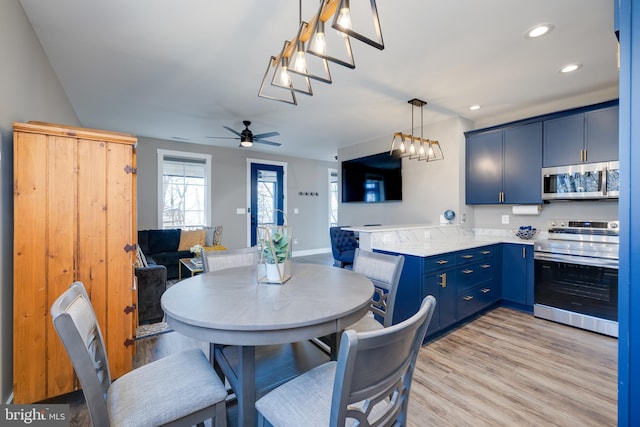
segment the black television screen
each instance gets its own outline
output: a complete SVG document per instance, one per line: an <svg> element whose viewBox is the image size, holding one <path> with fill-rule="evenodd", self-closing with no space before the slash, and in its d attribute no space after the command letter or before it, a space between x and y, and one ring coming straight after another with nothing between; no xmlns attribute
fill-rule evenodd
<svg viewBox="0 0 640 427"><path fill-rule="evenodd" d="M391 156L387 152L341 162L342 163L342 203L356 202L375 203L402 200L402 159L396 156Z"/></svg>

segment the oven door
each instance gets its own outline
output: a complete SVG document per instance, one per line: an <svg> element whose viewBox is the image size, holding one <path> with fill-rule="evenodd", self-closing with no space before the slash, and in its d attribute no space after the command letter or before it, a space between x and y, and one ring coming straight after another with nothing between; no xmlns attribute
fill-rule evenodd
<svg viewBox="0 0 640 427"><path fill-rule="evenodd" d="M617 322L618 314L618 274L617 263L614 268L612 261L591 260L590 264L577 262L581 257L535 254L535 274L534 303L561 309L572 312Z"/></svg>

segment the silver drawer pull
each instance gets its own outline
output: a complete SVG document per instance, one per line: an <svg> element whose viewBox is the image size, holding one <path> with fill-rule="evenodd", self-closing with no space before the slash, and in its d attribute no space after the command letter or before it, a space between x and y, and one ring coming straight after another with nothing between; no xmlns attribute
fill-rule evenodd
<svg viewBox="0 0 640 427"><path fill-rule="evenodd" d="M480 290L482 291L481 292L485 294L490 292L492 290L489 288L484 288Z"/></svg>
<svg viewBox="0 0 640 427"><path fill-rule="evenodd" d="M483 250L485 251L481 251L481 254L486 255L491 254L491 251L487 250Z"/></svg>
<svg viewBox="0 0 640 427"><path fill-rule="evenodd" d="M472 269L469 269L461 271L465 274L469 274L473 273L473 270Z"/></svg>
<svg viewBox="0 0 640 427"><path fill-rule="evenodd" d="M469 259L473 258L473 255L463 255L462 258Z"/></svg>
<svg viewBox="0 0 640 427"><path fill-rule="evenodd" d="M481 265L481 269L482 268L486 269L491 267L491 265L489 264L483 264L485 265Z"/></svg>
<svg viewBox="0 0 640 427"><path fill-rule="evenodd" d="M466 301L471 301L473 298L473 296L466 296L462 298Z"/></svg>
<svg viewBox="0 0 640 427"><path fill-rule="evenodd" d="M439 260L435 262L438 263L436 264L443 265L448 263L448 260Z"/></svg>

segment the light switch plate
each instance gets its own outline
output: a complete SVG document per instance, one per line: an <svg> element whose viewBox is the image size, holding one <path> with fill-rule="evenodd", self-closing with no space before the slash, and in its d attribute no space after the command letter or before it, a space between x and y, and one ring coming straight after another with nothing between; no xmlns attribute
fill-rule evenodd
<svg viewBox="0 0 640 427"><path fill-rule="evenodd" d="M236 210L236 214L241 215L245 214L246 212L245 208L237 208Z"/></svg>
<svg viewBox="0 0 640 427"><path fill-rule="evenodd" d="M509 215L502 215L502 224L509 224Z"/></svg>

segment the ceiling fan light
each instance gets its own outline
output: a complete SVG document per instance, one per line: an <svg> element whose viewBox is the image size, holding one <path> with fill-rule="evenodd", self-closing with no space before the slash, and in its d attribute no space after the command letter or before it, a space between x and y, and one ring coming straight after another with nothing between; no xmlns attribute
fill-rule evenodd
<svg viewBox="0 0 640 427"><path fill-rule="evenodd" d="M254 146L253 145L253 141L242 136L240 144L242 147L246 147L246 148Z"/></svg>

